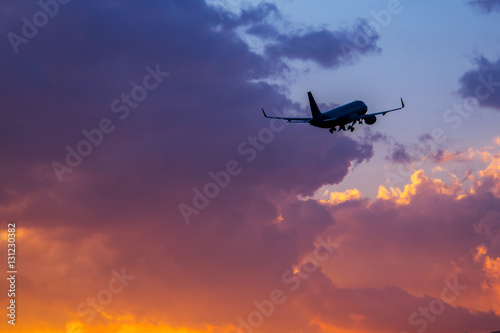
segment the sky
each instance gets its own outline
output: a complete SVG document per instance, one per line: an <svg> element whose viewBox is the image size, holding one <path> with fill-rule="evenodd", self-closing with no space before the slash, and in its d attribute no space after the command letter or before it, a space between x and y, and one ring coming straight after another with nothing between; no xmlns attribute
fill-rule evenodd
<svg viewBox="0 0 500 333"><path fill-rule="evenodd" d="M1 301L4 311L0 332L115 333L279 333L283 332L340 333L479 333L500 331L500 35L498 31L500 0L427 1L423 0L327 1L152 0L148 1L5 0L0 3L0 131ZM359 98L373 113L397 107L402 96L406 109L378 118L374 125L359 125L354 132L333 132L303 124L290 124L262 117L261 108L274 115L308 117L307 91L312 91L322 111ZM11 283L7 255L12 232L15 236L15 296L10 296ZM15 301L15 321L8 317L11 300Z"/></svg>

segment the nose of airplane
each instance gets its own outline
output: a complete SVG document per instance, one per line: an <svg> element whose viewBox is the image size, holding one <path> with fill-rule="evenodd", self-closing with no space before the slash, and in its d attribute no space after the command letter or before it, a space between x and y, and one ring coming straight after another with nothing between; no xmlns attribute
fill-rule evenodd
<svg viewBox="0 0 500 333"><path fill-rule="evenodd" d="M368 108L366 104L364 102L360 101L361 103L361 109L363 110L363 114L367 112Z"/></svg>

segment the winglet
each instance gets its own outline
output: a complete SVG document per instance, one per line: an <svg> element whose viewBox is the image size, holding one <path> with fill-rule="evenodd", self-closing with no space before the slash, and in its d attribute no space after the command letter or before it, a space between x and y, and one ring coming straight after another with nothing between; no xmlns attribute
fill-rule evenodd
<svg viewBox="0 0 500 333"><path fill-rule="evenodd" d="M402 109L403 108L405 107L403 99L401 98Z"/></svg>
<svg viewBox="0 0 500 333"><path fill-rule="evenodd" d="M262 107L262 111L265 117L268 118L268 117L265 112L263 108Z"/></svg>

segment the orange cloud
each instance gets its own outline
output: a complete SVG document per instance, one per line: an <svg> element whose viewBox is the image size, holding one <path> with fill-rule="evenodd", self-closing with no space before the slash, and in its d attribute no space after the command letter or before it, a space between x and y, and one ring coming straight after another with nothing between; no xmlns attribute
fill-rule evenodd
<svg viewBox="0 0 500 333"><path fill-rule="evenodd" d="M472 158L470 156L464 153L459 151L457 152L451 152L447 150L443 150L425 159L430 159L438 163L445 163L454 161L465 162L463 161L468 161Z"/></svg>
<svg viewBox="0 0 500 333"><path fill-rule="evenodd" d="M321 206L314 200L294 202L288 206L259 201L253 202L248 211L241 210L227 218L228 209L216 210L206 212L206 224L186 231L174 224L149 224L137 229L137 223L127 229L126 223L104 228L99 219L89 228L52 228L49 224L43 228L18 228L18 235L23 248L20 263L24 277L22 305L31 316L23 319L23 326L17 327L19 332L130 333L154 332L165 333L235 333L236 317L252 313L254 297L263 301L264 297L255 293L285 286L279 279L282 273L313 249L315 236L328 227L334 228L342 247L317 272L326 274L341 290L335 290L334 297L325 297L323 285L311 282L313 277L303 281L304 290L286 295L291 299L258 331L282 333L280 315L300 322L304 331L308 326L318 326L326 332L356 333L375 330L384 331L383 321L393 326L385 332L397 332L391 318L376 321L378 304L365 310L361 304L375 291L381 293L379 303L395 311L404 299L411 305L397 314L405 326L408 315L418 308L418 299L427 295L439 298L443 279L461 273L459 281L475 291L461 295L453 305L480 311L498 310L500 258L489 256L485 245L470 256L470 250L483 241L473 230L473 225L483 217L477 196L490 188L464 193L453 174L451 185L417 170L411 177L411 182L402 189L381 187L378 199L371 203L355 188L340 192L326 192ZM119 262L124 262L138 278L98 314L99 318L88 326L77 313L78 305L108 285L111 269L123 267ZM477 177L494 179L498 174L496 156L490 149L475 154L489 163ZM309 294L314 287L318 292L317 299L303 307L292 308L297 298ZM318 304L330 307L320 319L310 322L321 309L315 308ZM384 301L391 292L397 305L391 308ZM349 306L341 318L330 315ZM234 223L244 215L251 223ZM465 252L475 271L462 257ZM228 224L217 224L222 215ZM457 200L459 192L468 205ZM144 320L144 306L151 322ZM470 277L482 274L479 282ZM338 205L351 200L353 205ZM449 172L436 166L435 171ZM2 233L2 248L6 233Z"/></svg>
<svg viewBox="0 0 500 333"><path fill-rule="evenodd" d="M496 197L500 197L500 152L495 154L489 154L490 161L489 165L483 170L479 172L479 173L482 178L488 178L493 180L494 182L492 189L492 191Z"/></svg>
<svg viewBox="0 0 500 333"><path fill-rule="evenodd" d="M347 189L346 191L342 192L325 192L325 194L329 194L329 198L326 200L319 200L320 203L325 204L334 205L339 204L346 201L354 200L358 200L362 198L362 194L356 189Z"/></svg>
<svg viewBox="0 0 500 333"><path fill-rule="evenodd" d="M425 176L423 170L417 170L411 177L411 183L406 185L402 191L398 188L391 188L387 189L382 185L379 186L379 190L378 192L377 199L390 200L394 201L399 204L409 204L412 196L416 194L416 188L422 181Z"/></svg>
<svg viewBox="0 0 500 333"><path fill-rule="evenodd" d="M482 268L485 278L483 282L482 287L485 291L492 293L491 297L492 307L496 313L500 315L500 257L495 258L487 255L487 247L483 244L476 248L476 252L474 255L474 261L478 263L482 263Z"/></svg>
<svg viewBox="0 0 500 333"><path fill-rule="evenodd" d="M322 320L318 318L313 319L311 322L311 326L318 326L321 332L330 333L371 333L371 331L366 330L359 327L360 322L366 318L363 315L350 313L349 318L351 321L351 327L344 327L333 325Z"/></svg>
<svg viewBox="0 0 500 333"><path fill-rule="evenodd" d="M418 188L424 184L429 186L437 193L448 195L456 195L460 190L460 185L456 180L452 185L448 185L440 179L433 179L426 176L423 170L420 169L415 171L412 175L410 184L405 185L404 189L390 187L389 189L380 184L377 199L390 200L402 205L408 205L413 197L417 194Z"/></svg>
<svg viewBox="0 0 500 333"><path fill-rule="evenodd" d="M229 325L225 327L218 327L207 325L203 328L198 329L183 327L175 328L163 323L155 323L157 324L136 322L132 316L125 319L110 318L112 321L105 327L90 327L78 321L74 321L66 323L66 329L65 333L99 333L103 332L110 333L232 333L236 332L236 327L232 325Z"/></svg>
<svg viewBox="0 0 500 333"><path fill-rule="evenodd" d="M475 262L480 262L481 259L486 255L487 251L487 249L485 245L483 244L476 248L476 252L473 257Z"/></svg>

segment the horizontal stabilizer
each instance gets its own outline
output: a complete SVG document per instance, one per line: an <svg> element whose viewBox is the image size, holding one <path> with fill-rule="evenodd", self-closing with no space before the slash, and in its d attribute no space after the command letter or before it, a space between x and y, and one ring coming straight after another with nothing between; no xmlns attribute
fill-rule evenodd
<svg viewBox="0 0 500 333"><path fill-rule="evenodd" d="M284 117L278 117L268 116L265 112L263 108L262 107L262 111L265 117L267 118L274 119L278 119L285 120L289 122L296 123L307 123L313 119L311 118L302 118Z"/></svg>

